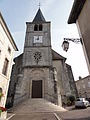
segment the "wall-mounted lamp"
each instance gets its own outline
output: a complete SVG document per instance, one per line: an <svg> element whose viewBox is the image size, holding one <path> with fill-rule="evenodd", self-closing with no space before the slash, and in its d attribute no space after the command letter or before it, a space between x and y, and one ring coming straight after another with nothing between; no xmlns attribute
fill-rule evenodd
<svg viewBox="0 0 90 120"><path fill-rule="evenodd" d="M78 44L78 43L82 43L82 39L80 38L81 39L75 38L64 38L64 40L62 44L62 46L63 50L67 52L69 48L69 42L67 41L71 41Z"/></svg>

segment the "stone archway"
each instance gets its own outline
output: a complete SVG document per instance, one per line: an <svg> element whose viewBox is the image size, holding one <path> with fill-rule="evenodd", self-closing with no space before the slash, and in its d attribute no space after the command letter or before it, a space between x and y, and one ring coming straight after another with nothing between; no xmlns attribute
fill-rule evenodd
<svg viewBox="0 0 90 120"><path fill-rule="evenodd" d="M45 74L43 69L34 69L31 71L31 75L30 88L30 98L43 98L44 96L44 84Z"/></svg>

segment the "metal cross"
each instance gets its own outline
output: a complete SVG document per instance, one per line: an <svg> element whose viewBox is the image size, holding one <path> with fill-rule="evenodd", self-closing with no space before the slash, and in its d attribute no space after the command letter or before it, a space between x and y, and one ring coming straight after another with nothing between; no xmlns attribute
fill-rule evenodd
<svg viewBox="0 0 90 120"><path fill-rule="evenodd" d="M39 9L41 5L39 1L39 3L38 7L39 5Z"/></svg>

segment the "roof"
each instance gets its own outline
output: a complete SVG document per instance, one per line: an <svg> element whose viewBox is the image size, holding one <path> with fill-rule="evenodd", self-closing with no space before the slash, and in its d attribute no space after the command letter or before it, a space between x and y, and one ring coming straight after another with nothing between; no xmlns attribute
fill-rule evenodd
<svg viewBox="0 0 90 120"><path fill-rule="evenodd" d="M87 76L76 81L75 81L76 83L83 80L86 80L87 79L87 80L90 80L90 75ZM89 79L88 78L89 78Z"/></svg>
<svg viewBox="0 0 90 120"><path fill-rule="evenodd" d="M14 62L16 59L20 59L21 58L22 60L23 56L24 53L21 53L21 54L14 58Z"/></svg>
<svg viewBox="0 0 90 120"><path fill-rule="evenodd" d="M66 58L62 56L52 49L52 59L55 60L66 60Z"/></svg>
<svg viewBox="0 0 90 120"><path fill-rule="evenodd" d="M18 50L18 49L11 34L9 30L3 17L0 11L0 18L1 18L0 22L3 28L9 39L13 47L17 52Z"/></svg>
<svg viewBox="0 0 90 120"><path fill-rule="evenodd" d="M75 23L76 23L76 19L77 20L80 13L86 1L87 0L74 0L73 6L68 20L68 24Z"/></svg>
<svg viewBox="0 0 90 120"><path fill-rule="evenodd" d="M25 53L20 54L19 56L15 57L13 61L16 63L20 64L18 65L22 64L23 60L23 55Z"/></svg>
<svg viewBox="0 0 90 120"><path fill-rule="evenodd" d="M33 18L33 22L46 22L46 21L42 13L40 8L39 8L34 19Z"/></svg>

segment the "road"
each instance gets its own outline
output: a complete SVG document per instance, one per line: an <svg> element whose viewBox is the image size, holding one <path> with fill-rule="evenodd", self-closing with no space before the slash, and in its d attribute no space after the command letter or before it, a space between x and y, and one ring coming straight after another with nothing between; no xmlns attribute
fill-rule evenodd
<svg viewBox="0 0 90 120"><path fill-rule="evenodd" d="M11 111L12 112L8 114L8 118L10 118L6 120L90 120L90 107L89 107L86 109L75 109L74 105L73 107L65 107L65 109L56 105L55 105L52 103L46 100L42 99L32 99L34 100L30 100L24 101L17 106L12 108Z"/></svg>
<svg viewBox="0 0 90 120"><path fill-rule="evenodd" d="M17 114L13 115L10 119L7 120L57 120L56 116L52 113L33 113L29 114Z"/></svg>
<svg viewBox="0 0 90 120"><path fill-rule="evenodd" d="M56 112L59 117L63 119L61 120L90 120L90 107L89 107L85 109L76 109L74 108L69 111L61 113L60 112Z"/></svg>
<svg viewBox="0 0 90 120"><path fill-rule="evenodd" d="M88 109L74 109L64 112L53 112L55 113L51 112L50 113L48 112L44 112L46 113L41 112L28 114L16 114L12 116L10 120L90 120L90 107L86 108Z"/></svg>

